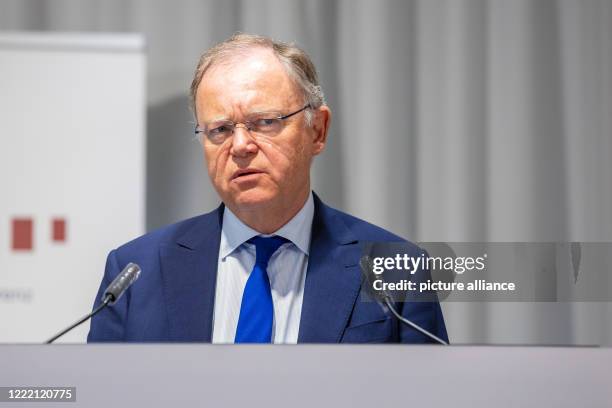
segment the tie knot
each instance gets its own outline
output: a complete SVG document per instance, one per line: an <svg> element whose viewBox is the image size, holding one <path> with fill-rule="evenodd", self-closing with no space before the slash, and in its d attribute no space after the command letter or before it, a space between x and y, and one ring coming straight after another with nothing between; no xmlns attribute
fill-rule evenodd
<svg viewBox="0 0 612 408"><path fill-rule="evenodd" d="M271 257L282 244L289 241L282 237L278 236L266 237L257 236L252 238L247 242L253 243L256 248L256 264L267 266L268 263Z"/></svg>

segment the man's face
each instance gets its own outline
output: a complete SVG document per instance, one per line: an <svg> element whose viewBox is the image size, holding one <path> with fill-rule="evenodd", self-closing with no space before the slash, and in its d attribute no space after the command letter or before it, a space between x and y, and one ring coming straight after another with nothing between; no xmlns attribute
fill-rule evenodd
<svg viewBox="0 0 612 408"><path fill-rule="evenodd" d="M296 200L304 200L310 190L309 174L312 158L324 149L328 118L328 112L324 106L322 111L314 111L313 127L307 126L303 112L286 119L278 132L272 135L259 135L240 126L235 129L234 134L221 143L214 143L202 134L202 141L210 179L224 202L233 211L248 211L263 208L284 208L293 206ZM199 126L225 120L242 123L261 112L277 112L283 115L299 110L304 106L303 98L275 55L268 49L253 49L246 54L235 57L231 60L211 67L205 74L198 88L195 103Z"/></svg>

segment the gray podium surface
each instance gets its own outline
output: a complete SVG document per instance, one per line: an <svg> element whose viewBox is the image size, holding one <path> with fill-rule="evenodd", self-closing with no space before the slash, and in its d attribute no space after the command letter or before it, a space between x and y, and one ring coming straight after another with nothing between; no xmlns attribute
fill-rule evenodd
<svg viewBox="0 0 612 408"><path fill-rule="evenodd" d="M400 407L612 407L612 349L597 348L457 346L348 345L248 346L188 344L115 344L111 345L0 345L0 386L76 386L76 403L0 402L0 408L7 406L99 407L131 406L136 407Z"/></svg>

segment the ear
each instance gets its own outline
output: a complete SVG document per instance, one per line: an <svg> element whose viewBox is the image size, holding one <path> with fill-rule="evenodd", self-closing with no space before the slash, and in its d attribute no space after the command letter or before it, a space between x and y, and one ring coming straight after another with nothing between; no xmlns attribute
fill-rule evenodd
<svg viewBox="0 0 612 408"><path fill-rule="evenodd" d="M314 135L313 144L313 154L316 155L320 154L324 149L326 144L329 127L331 123L331 118L332 114L330 108L325 105L321 105L318 109L314 110L312 121L313 119L312 127Z"/></svg>

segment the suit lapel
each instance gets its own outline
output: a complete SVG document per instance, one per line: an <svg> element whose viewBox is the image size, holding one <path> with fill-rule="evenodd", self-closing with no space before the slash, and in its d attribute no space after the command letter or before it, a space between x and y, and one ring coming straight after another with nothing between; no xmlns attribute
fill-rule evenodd
<svg viewBox="0 0 612 408"><path fill-rule="evenodd" d="M197 220L196 224L183 235L178 238L176 242L160 248L160 258L165 300L167 308L170 341L192 341L211 342L211 340L218 257L221 229L223 206L220 206L217 210L203 216Z"/></svg>
<svg viewBox="0 0 612 408"><path fill-rule="evenodd" d="M361 248L358 241L340 218L314 195L315 203L310 253L306 278L298 339L298 343L320 343L339 342L349 319L361 285L361 276L358 264ZM223 212L223 204L217 210L203 216L175 243L160 247L160 258L165 302L167 309L170 341L193 341L210 342L212 338L213 317L218 258Z"/></svg>
<svg viewBox="0 0 612 408"><path fill-rule="evenodd" d="M315 211L312 229L311 245L306 278L298 339L298 343L320 343L339 342L349 319L361 285L361 278L358 262L361 253L361 249L357 240L344 223L335 213L323 204L315 194Z"/></svg>

